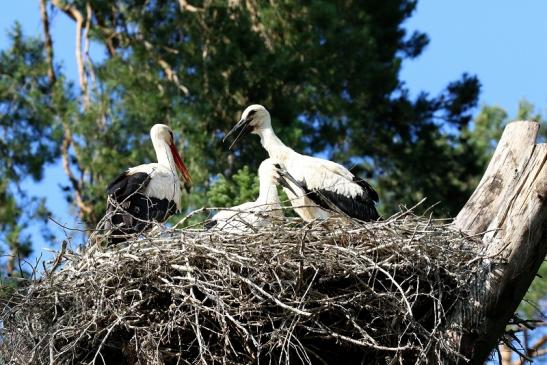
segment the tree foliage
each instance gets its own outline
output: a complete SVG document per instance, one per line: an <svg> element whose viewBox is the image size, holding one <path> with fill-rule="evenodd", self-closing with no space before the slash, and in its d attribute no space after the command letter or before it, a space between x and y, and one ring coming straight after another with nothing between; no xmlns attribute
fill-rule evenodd
<svg viewBox="0 0 547 365"><path fill-rule="evenodd" d="M207 193L209 204L214 207L224 207L236 205L255 200L258 195L259 189L259 180L257 175L250 172L249 166L245 166L232 176L232 179L228 179L222 175L218 175L218 180L213 184L211 188Z"/></svg>
<svg viewBox="0 0 547 365"><path fill-rule="evenodd" d="M429 39L422 33L407 34L401 24L413 13L416 1L392 0L387 1L341 2L319 1L299 4L291 2L220 2L191 5L136 1L118 1L113 3L73 1L53 1L54 5L81 25L90 24L89 36L107 49L107 57L92 66L82 55L79 109L63 127L73 135L67 153L75 176L83 176L66 189L73 195L86 223L93 227L104 208L104 185L126 165L152 160L153 156L147 134L149 126L160 121L170 124L186 142L184 150L197 186L187 201L188 206L196 207L207 203L209 187L218 173L223 173L230 182L233 172L248 164L253 171L265 156L256 138L248 139L231 155L219 140L248 103L262 103L270 109L275 127L288 144L305 153L319 153L352 166L356 173L375 180L383 198L385 212L389 212L400 203L411 203L423 196L428 196L434 201L442 201L445 214L454 214L470 192L470 186L460 183L479 170L470 157L470 166L457 167L466 146L457 130L469 125L471 108L475 106L479 88L477 78L467 75L450 83L441 95L433 97L422 93L413 101L398 76L403 59L419 56ZM447 163L437 164L439 156Z"/></svg>
<svg viewBox="0 0 547 365"><path fill-rule="evenodd" d="M126 167L155 159L147 131L155 122L167 123L173 128L195 183L192 193L183 197L188 210L202 206L233 205L254 197L255 170L266 155L256 138L248 138L231 153L220 139L237 120L245 105L262 102L271 111L274 127L287 144L302 152L321 155L345 164L357 174L370 180L380 193L384 215L394 211L399 204L412 205L425 196L430 203L441 202L436 212L452 217L467 199L483 170L497 127L492 116L471 124L471 114L477 102L479 83L476 77L465 74L458 80L448 82L445 90L434 96L422 93L413 99L399 75L403 61L420 56L429 40L422 32L408 33L403 24L417 7L414 0L362 1L267 2L251 1L181 2L46 0L49 12L63 13L75 22L78 35L75 43L79 75L67 75L54 54L46 21L43 29L45 42L19 37L14 52L5 52L2 69L7 70L9 56L12 69L2 72L5 83L18 73L35 77L40 88L21 99L33 106L19 105L2 123L20 131L26 113L36 113L32 148L42 148L31 169L16 161L21 176L36 176L45 163L59 157L70 182L63 190L85 224L92 229L104 213L105 186ZM87 51L90 41L104 48L104 57L91 60ZM15 138L25 146L26 137L17 134ZM28 52L27 59L14 59L23 53ZM17 180L8 176L6 187Z"/></svg>
<svg viewBox="0 0 547 365"><path fill-rule="evenodd" d="M28 256L32 249L30 238L24 231L30 224L38 224L47 214L43 201L29 196L20 186L23 180L29 178L36 180L41 180L44 165L54 160L58 153L59 131L54 122L56 111L56 97L59 92L47 77L47 67L43 50L43 43L37 39L24 37L20 25L16 24L8 35L11 43L10 48L0 51L0 153L1 157L0 162L0 252L7 256L5 272L22 274L17 266L17 260Z"/></svg>

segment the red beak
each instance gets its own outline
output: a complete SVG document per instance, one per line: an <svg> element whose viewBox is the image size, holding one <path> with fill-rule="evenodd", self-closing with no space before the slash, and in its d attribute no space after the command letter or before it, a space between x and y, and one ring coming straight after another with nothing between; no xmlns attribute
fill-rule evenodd
<svg viewBox="0 0 547 365"><path fill-rule="evenodd" d="M187 168L184 163L175 146L172 142L169 146L172 154L174 158L175 164L177 168L180 172L183 178L187 184L191 184L192 180Z"/></svg>

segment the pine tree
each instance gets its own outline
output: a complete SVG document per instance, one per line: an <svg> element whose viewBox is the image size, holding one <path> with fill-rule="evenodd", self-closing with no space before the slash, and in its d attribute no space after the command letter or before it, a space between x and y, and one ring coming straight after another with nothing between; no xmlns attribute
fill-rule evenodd
<svg viewBox="0 0 547 365"><path fill-rule="evenodd" d="M456 168L458 132L450 132L467 126L480 87L475 77L464 75L460 81L449 83L445 92L435 98L423 94L412 101L398 76L403 59L418 57L429 40L424 33L406 34L402 24L414 11L417 2L404 0L354 2L268 3L256 2L174 3L130 1L108 3L52 0L52 4L74 20L81 36L76 46L79 51L80 95L69 100L72 107L62 118L64 133L62 154L71 183L66 189L89 227L93 227L104 210L104 189L109 180L127 166L150 161L154 158L147 133L152 124L162 122L172 126L181 142L196 185L191 195L184 198L186 207L193 208L210 203L206 193L219 172L231 181L233 173L247 164L252 172L266 156L255 137L248 139L230 153L220 139L236 120L243 108L249 103L263 103L271 112L276 129L287 144L304 153L320 153L352 167L357 174L372 178L380 191L385 212L393 211L399 203L412 203L422 195L445 202L444 212L454 215L471 189L460 184L470 170L476 174L477 168ZM88 38L105 46L107 57L99 62L92 62L83 51ZM449 163L437 164L439 156ZM412 166L423 166L420 170L412 171Z"/></svg>
<svg viewBox="0 0 547 365"><path fill-rule="evenodd" d="M20 24L16 24L9 33L10 47L0 52L0 221L0 251L6 258L0 271L1 276L7 275L20 276L26 274L18 263L30 255L32 248L30 237L23 231L31 224L38 224L46 218L48 213L43 201L29 195L19 186L25 178L31 178L36 181L41 180L44 167L47 163L53 162L57 154L60 130L54 121L56 113L56 98L64 92L53 84L48 76L48 64L43 53L44 45L40 40L23 36Z"/></svg>

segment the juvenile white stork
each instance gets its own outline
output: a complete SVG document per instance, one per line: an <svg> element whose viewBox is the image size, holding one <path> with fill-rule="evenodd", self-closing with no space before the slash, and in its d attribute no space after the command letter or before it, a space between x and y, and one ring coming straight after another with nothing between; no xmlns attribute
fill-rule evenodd
<svg viewBox="0 0 547 365"><path fill-rule="evenodd" d="M156 154L158 162L145 164L130 168L117 177L107 188L108 200L107 213L110 217L108 228L112 229L110 237L110 243L118 243L125 240L124 235L143 232L151 227L153 221L162 223L181 208L181 184L176 169L180 172L185 182L185 187L189 187L191 183L191 177L185 165L174 144L173 132L167 125L157 124L150 129L150 135Z"/></svg>
<svg viewBox="0 0 547 365"><path fill-rule="evenodd" d="M241 138L249 133L258 134L264 147L273 161L286 171L284 178L288 180L292 190L284 187L294 209L305 221L327 218L334 213L351 217L366 221L376 221L379 217L374 204L378 201L378 194L367 182L355 176L343 166L334 162L300 154L288 147L277 137L272 128L270 114L262 105L251 105L244 110L240 120L226 135L224 140L234 134L235 138L229 149Z"/></svg>
<svg viewBox="0 0 547 365"><path fill-rule="evenodd" d="M280 181L281 177L271 159L266 159L260 165L258 171L260 185L259 190L259 195L256 201L243 203L243 204L227 209L220 210L205 225L208 230L212 228L234 233L243 233L252 232L253 228L257 228L266 226L272 223L272 219L283 217L282 210L278 194L277 187L278 183L286 184L284 180Z"/></svg>

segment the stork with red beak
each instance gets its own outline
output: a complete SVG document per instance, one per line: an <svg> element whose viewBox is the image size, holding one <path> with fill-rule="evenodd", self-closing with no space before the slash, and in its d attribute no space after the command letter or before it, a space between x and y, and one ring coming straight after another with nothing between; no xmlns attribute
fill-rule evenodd
<svg viewBox="0 0 547 365"><path fill-rule="evenodd" d="M157 163L144 164L130 168L117 177L106 189L109 196L107 210L109 218L110 238L110 243L118 243L124 241L126 235L140 233L151 228L153 222L163 223L172 215L181 209L181 184L177 171L181 174L185 188L189 189L191 182L191 177L185 165L174 144L173 132L167 125L157 124L151 128L150 134L157 158Z"/></svg>

